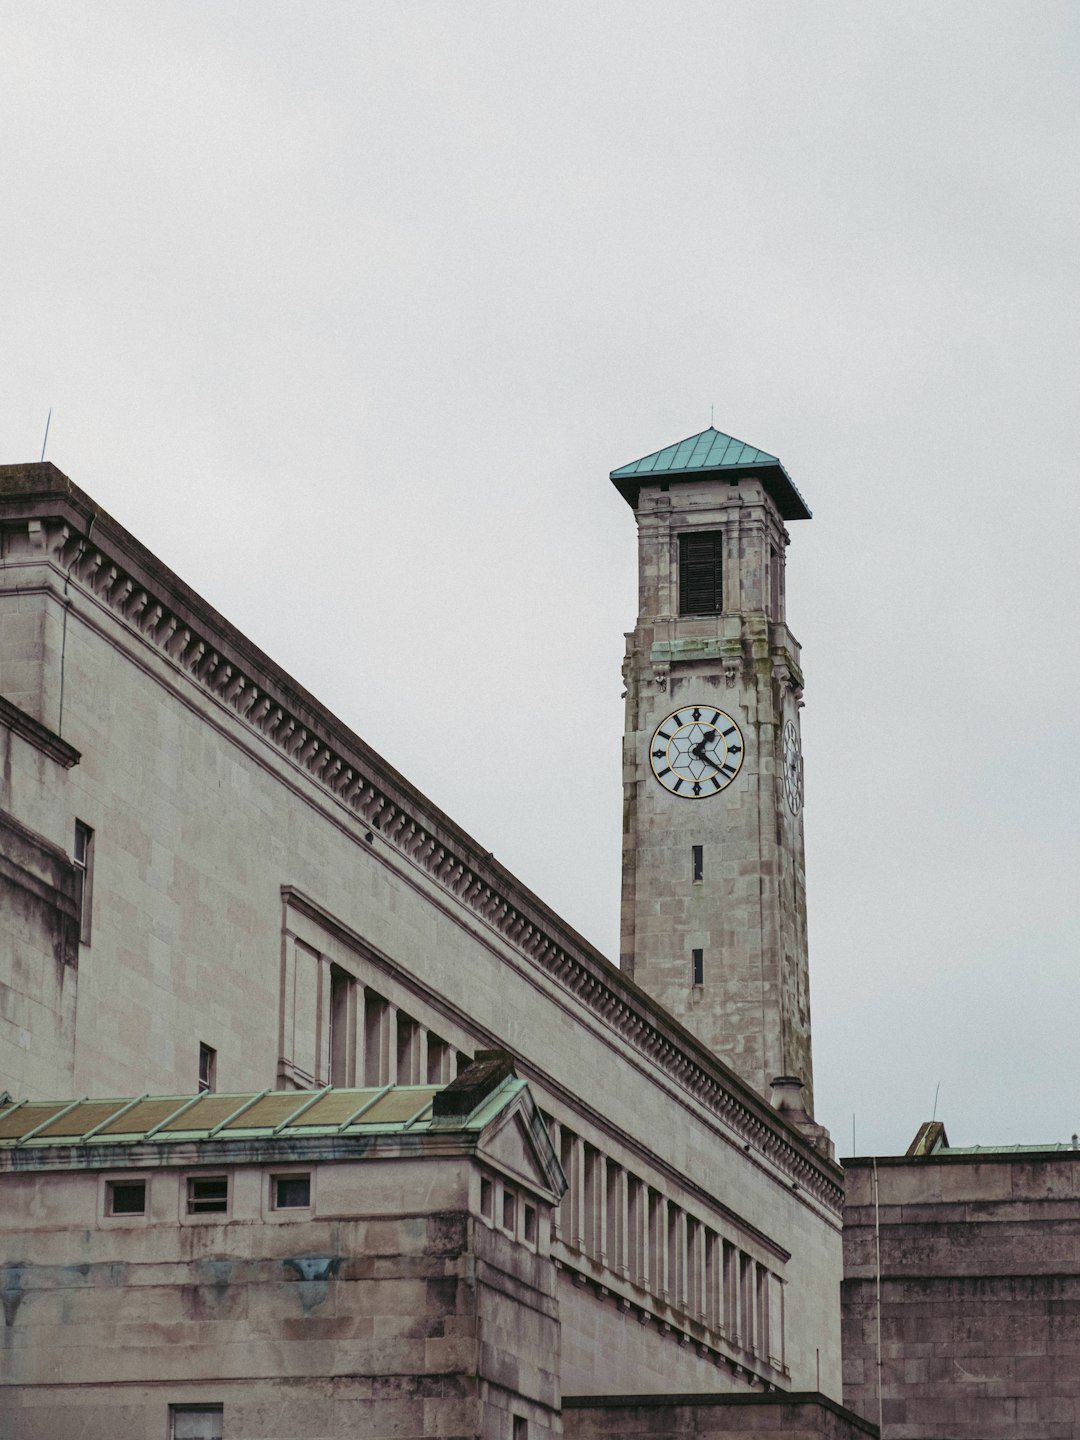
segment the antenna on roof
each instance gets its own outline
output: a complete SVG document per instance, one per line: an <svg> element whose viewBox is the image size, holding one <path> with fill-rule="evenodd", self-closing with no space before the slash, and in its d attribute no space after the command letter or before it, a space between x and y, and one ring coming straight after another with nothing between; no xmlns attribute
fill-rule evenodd
<svg viewBox="0 0 1080 1440"><path fill-rule="evenodd" d="M933 1110L932 1121L936 1120L936 1112L940 1087L940 1080L936 1084Z"/></svg>
<svg viewBox="0 0 1080 1440"><path fill-rule="evenodd" d="M45 452L51 419L51 408L50 406L48 413L44 435L41 456L41 461L44 461Z"/></svg>
<svg viewBox="0 0 1080 1440"><path fill-rule="evenodd" d="M714 423L714 414L715 406L713 402L710 406L710 428L715 428Z"/></svg>

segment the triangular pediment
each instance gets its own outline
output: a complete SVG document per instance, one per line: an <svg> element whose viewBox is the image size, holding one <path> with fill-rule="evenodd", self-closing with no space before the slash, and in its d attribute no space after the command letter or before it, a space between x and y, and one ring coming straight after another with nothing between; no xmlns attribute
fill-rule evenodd
<svg viewBox="0 0 1080 1440"><path fill-rule="evenodd" d="M485 1128L478 1149L478 1157L518 1182L554 1196L557 1202L565 1188L565 1180L541 1123L539 1135L534 1127L540 1122L534 1107L518 1103Z"/></svg>

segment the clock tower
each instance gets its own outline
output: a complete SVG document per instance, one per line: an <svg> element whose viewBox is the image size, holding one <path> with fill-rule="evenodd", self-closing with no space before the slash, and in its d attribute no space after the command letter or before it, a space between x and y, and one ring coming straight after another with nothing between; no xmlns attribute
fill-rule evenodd
<svg viewBox="0 0 1080 1440"><path fill-rule="evenodd" d="M788 522L809 518L810 511L778 459L712 428L613 471L610 478L636 513L639 535L639 617L627 644L621 966L628 975L759 1092L768 1097L775 1078L789 1077L778 1104L800 1110L792 1078L803 1082L802 1105L812 1115L812 1068L808 979L799 708L803 685L798 644L787 627L784 574Z"/></svg>

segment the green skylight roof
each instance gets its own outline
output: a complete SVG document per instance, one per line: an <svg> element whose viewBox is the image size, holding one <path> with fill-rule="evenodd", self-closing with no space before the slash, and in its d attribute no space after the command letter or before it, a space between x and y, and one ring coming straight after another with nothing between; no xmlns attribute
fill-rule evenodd
<svg viewBox="0 0 1080 1440"><path fill-rule="evenodd" d="M784 520L810 518L810 511L777 457L711 427L704 431L668 446L612 471L610 479L635 509L642 485L676 479L687 481L702 480L721 471L732 479L745 475L758 475Z"/></svg>

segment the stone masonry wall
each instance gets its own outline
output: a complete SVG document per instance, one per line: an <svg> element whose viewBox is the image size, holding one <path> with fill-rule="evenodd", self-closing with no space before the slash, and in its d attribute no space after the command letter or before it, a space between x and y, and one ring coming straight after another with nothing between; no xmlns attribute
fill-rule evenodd
<svg viewBox="0 0 1080 1440"><path fill-rule="evenodd" d="M322 1164L313 1175L314 1215L266 1211L267 1172L273 1166L227 1167L233 1189L229 1215L181 1215L183 1170L157 1170L151 1174L151 1214L145 1219L102 1218L102 1171L0 1175L0 1378L0 1432L6 1440L161 1440L171 1404L223 1404L228 1440L333 1440L360 1435L372 1440L507 1440L516 1414L543 1440L557 1433L558 1384L547 1359L559 1353L551 1260L482 1225L470 1214L468 1162L429 1160Z"/></svg>
<svg viewBox="0 0 1080 1440"><path fill-rule="evenodd" d="M873 1420L877 1415L878 1312L875 1275L875 1217L880 1226L881 1301L880 1314L883 1433L891 1440L1060 1440L1080 1434L1080 1152L1066 1151L1032 1157L1023 1153L878 1161L878 1207L871 1162L847 1162L848 1188L844 1233L845 1277L842 1289L844 1404Z"/></svg>

